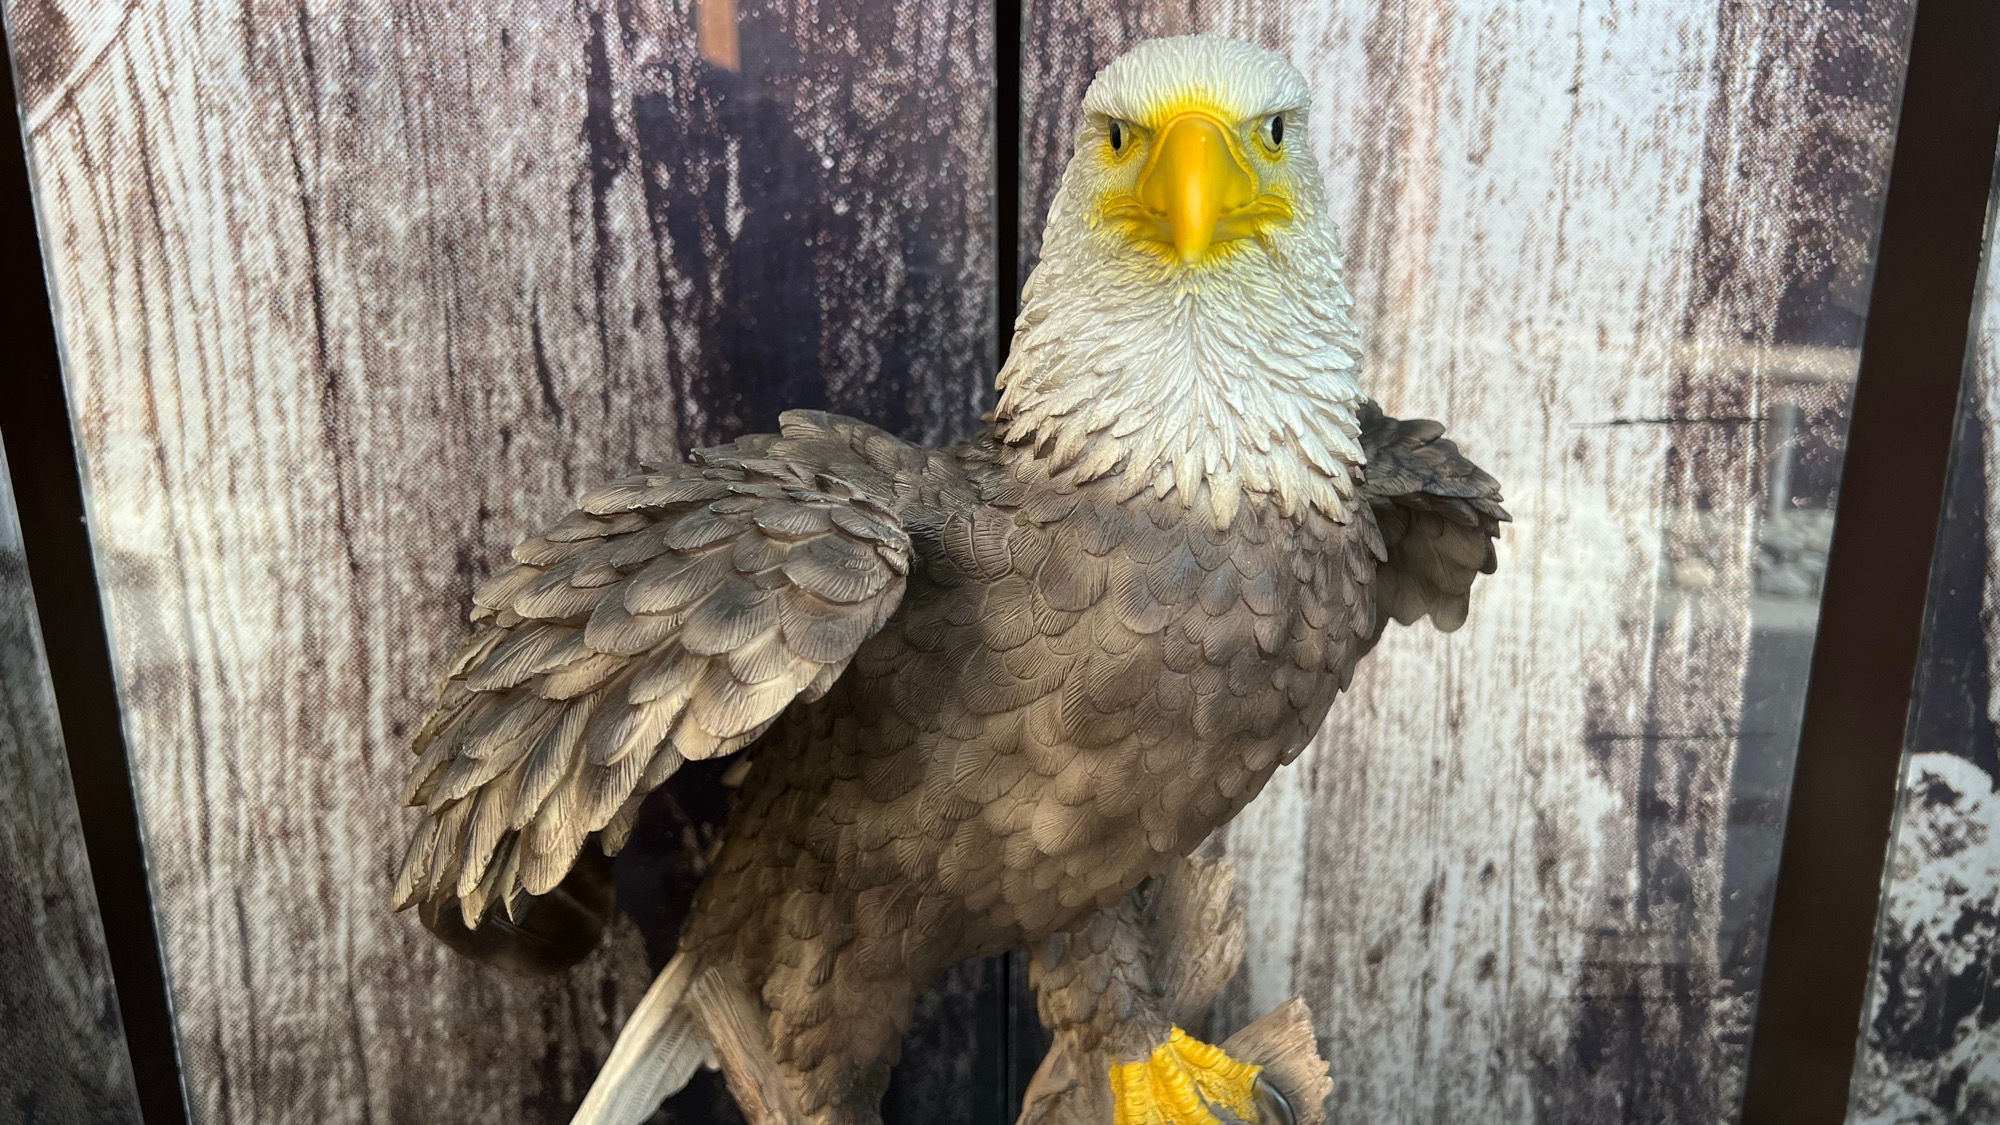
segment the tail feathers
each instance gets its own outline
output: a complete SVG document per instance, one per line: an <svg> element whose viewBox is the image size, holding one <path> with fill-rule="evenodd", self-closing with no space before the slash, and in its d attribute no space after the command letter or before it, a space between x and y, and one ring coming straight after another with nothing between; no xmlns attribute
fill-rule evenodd
<svg viewBox="0 0 2000 1125"><path fill-rule="evenodd" d="M638 1125L647 1119L665 1098L679 1091L711 1054L711 1047L687 995L696 970L686 953L676 955L655 980L623 1028L612 1051L570 1125Z"/></svg>

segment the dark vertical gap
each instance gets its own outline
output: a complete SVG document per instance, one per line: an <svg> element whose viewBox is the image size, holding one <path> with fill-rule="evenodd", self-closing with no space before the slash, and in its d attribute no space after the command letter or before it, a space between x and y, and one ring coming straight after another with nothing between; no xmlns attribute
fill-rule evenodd
<svg viewBox="0 0 2000 1125"><path fill-rule="evenodd" d="M1010 953L984 961L978 1009L980 1055L976 1062L978 1079L971 1119L983 1125L1012 1125L1018 1114L1017 1100L1012 1089L1014 1054L1011 1030L1009 981L1015 954Z"/></svg>
<svg viewBox="0 0 2000 1125"><path fill-rule="evenodd" d="M35 598L118 1001L142 1112L147 1125L184 1125L189 1120L178 1065L171 1009L154 917L138 814L85 512L82 484L65 395L50 295L46 289L24 144L0 142L0 290L10 374L0 425L17 502L27 566ZM16 121L24 121L9 52L0 50L0 72Z"/></svg>
<svg viewBox="0 0 2000 1125"><path fill-rule="evenodd" d="M1029 975L1029 954L1025 949L1010 955L1008 980L1011 1050L1010 1121L1018 1117L1025 1092L1044 1057L1052 1045L1052 1034L1041 1022Z"/></svg>
<svg viewBox="0 0 2000 1125"><path fill-rule="evenodd" d="M1020 231L1022 110L1021 63L1023 16L1020 1L1000 0L995 9L995 134L997 303L996 307L997 361L1004 364L1009 352L1021 281Z"/></svg>
<svg viewBox="0 0 2000 1125"><path fill-rule="evenodd" d="M1020 289L1020 232L1022 109L1021 60L1024 0L998 0L994 10L995 107L996 365L1004 364L1009 354ZM1017 950L1006 954L998 963L995 1020L1000 1034L1000 1097L993 1103L996 1125L1011 1123L1019 1117L1022 1092L1040 1057L1028 1032L1039 1030L1031 1002L1024 1018L1022 998L1028 997L1026 954Z"/></svg>
<svg viewBox="0 0 2000 1125"><path fill-rule="evenodd" d="M2000 120L2000 7L1991 0L1923 0L1915 14L1904 93L1882 222L1855 397L1786 825L1749 1064L1744 1122L1841 1121L1845 1115L1865 996L1933 549L1942 501L1955 406L1965 363Z"/></svg>

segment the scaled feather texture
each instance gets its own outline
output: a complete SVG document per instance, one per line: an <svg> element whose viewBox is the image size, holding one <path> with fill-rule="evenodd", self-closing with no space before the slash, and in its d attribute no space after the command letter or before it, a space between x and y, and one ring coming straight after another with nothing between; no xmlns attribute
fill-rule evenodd
<svg viewBox="0 0 2000 1125"><path fill-rule="evenodd" d="M610 906L578 878L631 837L649 794L721 775L735 796L689 868L704 873L669 969L646 1000L578 1121L637 1122L701 1061L716 1061L753 1120L870 1124L918 994L955 961L1035 944L1038 973L1116 1000L1118 1044L1166 1043L1171 1014L1116 930L1140 884L1170 869L1302 751L1389 621L1460 627L1476 576L1495 569L1500 490L1433 422L1391 419L1360 390L1360 350L1325 190L1306 150L1307 83L1280 57L1242 43L1197 36L1141 44L1092 83L990 423L960 445L924 449L852 418L795 410L779 428L596 488L474 593L474 636L441 685L403 797L422 812L394 892L457 949L527 970L560 967L592 944ZM1109 1007L1044 1003L1052 1019L1102 1020Z"/></svg>

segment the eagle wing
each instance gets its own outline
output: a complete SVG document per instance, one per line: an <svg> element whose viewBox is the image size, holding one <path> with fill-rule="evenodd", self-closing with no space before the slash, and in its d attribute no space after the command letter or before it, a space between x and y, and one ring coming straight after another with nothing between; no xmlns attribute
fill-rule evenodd
<svg viewBox="0 0 2000 1125"><path fill-rule="evenodd" d="M1378 606L1377 637L1390 619L1408 625L1428 615L1443 632L1457 629L1466 620L1474 578L1497 569L1494 541L1509 516L1502 506L1498 482L1463 456L1453 442L1442 437L1444 426L1428 419L1400 420L1388 417L1371 401L1360 410L1361 442L1367 461L1362 493L1373 509L1386 551L1376 576Z"/></svg>
<svg viewBox="0 0 2000 1125"><path fill-rule="evenodd" d="M476 633L439 689L435 711L419 732L404 799L426 813L406 854L395 891L396 908L423 903L429 916L455 899L468 926L476 926L496 904L512 915L524 896L546 895L561 883L592 833L609 855L629 836L643 798L686 761L728 754L760 736L792 702L824 695L861 645L893 615L905 588L912 543L889 497L915 475L895 473L895 461L928 454L863 424L825 415L792 414L782 435L764 435L693 455L690 462L621 479L583 495L578 510L514 550L515 564L474 593Z"/></svg>

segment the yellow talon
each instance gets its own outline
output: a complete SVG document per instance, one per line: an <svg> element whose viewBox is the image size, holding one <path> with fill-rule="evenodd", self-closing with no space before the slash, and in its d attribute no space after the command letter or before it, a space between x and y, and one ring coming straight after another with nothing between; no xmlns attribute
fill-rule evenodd
<svg viewBox="0 0 2000 1125"><path fill-rule="evenodd" d="M1211 1106L1223 1108L1244 1122L1260 1121L1254 1097L1255 1082L1263 1067L1234 1060L1217 1047L1195 1039L1175 1026L1166 1042L1158 1046L1146 1060L1113 1065L1110 1069L1115 1125L1221 1125Z"/></svg>

